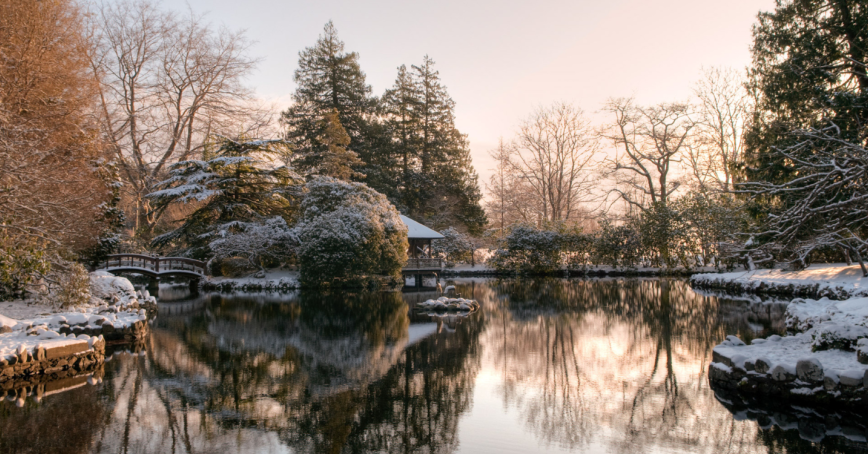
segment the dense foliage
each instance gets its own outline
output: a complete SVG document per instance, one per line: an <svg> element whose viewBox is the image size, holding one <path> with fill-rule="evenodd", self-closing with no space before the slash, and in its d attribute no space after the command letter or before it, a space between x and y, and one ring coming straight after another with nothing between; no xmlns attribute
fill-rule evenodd
<svg viewBox="0 0 868 454"><path fill-rule="evenodd" d="M217 148L213 153L206 153L205 160L182 161L173 165L170 171L170 177L156 185L158 190L148 195L158 210L164 210L175 204L194 204L196 208L179 227L153 238L153 246L195 258L209 258L212 254L208 245L217 238L243 233L250 230L250 223L264 223L276 216L290 218L299 206L301 178L285 166L275 166L268 160L281 152L284 141L238 141L223 137L218 139Z"/></svg>
<svg viewBox="0 0 868 454"><path fill-rule="evenodd" d="M344 182L330 177L316 177L306 184L307 193L301 208L301 216L294 230L299 245L297 251L302 283L313 286L332 285L347 285L384 276L399 280L402 266L406 263L408 246L406 226L402 222L396 209L385 196L361 183Z"/></svg>
<svg viewBox="0 0 868 454"><path fill-rule="evenodd" d="M793 261L798 266L805 266L812 256L826 259L830 250L839 259L851 252L858 256L865 252L865 171L866 121L868 117L868 34L868 10L864 2L820 0L778 1L774 12L761 13L754 29L752 88L757 94L758 102L747 143L741 189L751 196L752 212L761 225L744 251L766 262Z"/></svg>
<svg viewBox="0 0 868 454"><path fill-rule="evenodd" d="M420 66L401 67L395 85L379 99L374 97L359 64L359 54L346 51L333 24L329 22L315 45L300 52L295 79L298 87L293 97L294 104L281 115L287 129L286 138L297 154L292 163L301 173L326 175L365 182L369 187L385 195L406 214L437 229L455 226L474 233L480 233L487 221L480 204L481 194L471 160L466 136L456 129L454 117L455 102L449 97L431 58L425 57ZM324 166L330 160L344 160L353 172L328 172ZM335 124L340 124L350 139L347 143L334 134Z"/></svg>

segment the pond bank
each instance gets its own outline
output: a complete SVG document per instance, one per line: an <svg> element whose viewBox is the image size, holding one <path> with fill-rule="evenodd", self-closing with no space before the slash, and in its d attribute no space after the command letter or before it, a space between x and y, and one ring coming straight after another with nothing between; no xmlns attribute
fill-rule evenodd
<svg viewBox="0 0 868 454"><path fill-rule="evenodd" d="M28 393L33 392L33 387L91 373L105 362L105 348L107 343L129 343L142 341L149 335L148 311L156 311L156 300L146 293L137 292L129 280L104 272L91 273L90 300L86 305L64 309L32 302L19 301L2 303L0 311L20 317L16 319L0 314L0 388L5 396L13 389L28 389Z"/></svg>
<svg viewBox="0 0 868 454"><path fill-rule="evenodd" d="M733 395L746 402L773 404L778 403L795 404L831 410L847 410L868 416L868 409L864 404L868 397L868 298L853 298L864 293L860 268L839 265L824 265L797 272L770 270L694 276L690 284L702 288L727 289L736 292L752 292L758 294L798 294L824 295L818 300L795 298L786 307L786 327L789 335L755 339L748 345L733 335L714 347L712 362L709 367L709 379L715 391Z"/></svg>

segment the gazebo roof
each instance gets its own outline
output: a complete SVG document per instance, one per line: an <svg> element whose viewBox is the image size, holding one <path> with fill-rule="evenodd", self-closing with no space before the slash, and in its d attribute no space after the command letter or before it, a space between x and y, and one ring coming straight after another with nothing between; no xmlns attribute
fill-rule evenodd
<svg viewBox="0 0 868 454"><path fill-rule="evenodd" d="M401 214L400 218L408 229L408 239L442 239L445 237L437 232Z"/></svg>

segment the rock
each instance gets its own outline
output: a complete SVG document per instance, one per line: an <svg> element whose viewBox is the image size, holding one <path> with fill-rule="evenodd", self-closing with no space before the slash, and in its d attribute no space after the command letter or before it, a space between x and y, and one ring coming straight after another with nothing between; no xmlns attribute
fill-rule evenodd
<svg viewBox="0 0 868 454"><path fill-rule="evenodd" d="M4 325L5 326L0 326L0 334L4 334L7 333L12 332L12 328Z"/></svg>
<svg viewBox="0 0 868 454"><path fill-rule="evenodd" d="M770 361L764 358L760 358L755 361L755 371L758 373L765 374L769 372L770 366Z"/></svg>
<svg viewBox="0 0 868 454"><path fill-rule="evenodd" d="M850 369L852 370L846 370L839 374L840 383L846 386L855 387L862 386L864 381L865 372L861 370Z"/></svg>
<svg viewBox="0 0 868 454"><path fill-rule="evenodd" d="M824 377L823 384L825 390L830 392L835 391L838 387L839 379L836 373L834 376L827 375Z"/></svg>
<svg viewBox="0 0 868 454"><path fill-rule="evenodd" d="M733 346L744 346L745 344L744 342L740 340L737 336L731 335L727 335L726 339L731 342Z"/></svg>
<svg viewBox="0 0 868 454"><path fill-rule="evenodd" d="M815 358L808 358L804 359L800 359L797 363L796 368L796 374L799 379L808 382L818 382L824 380L824 372L821 363Z"/></svg>
<svg viewBox="0 0 868 454"><path fill-rule="evenodd" d="M51 348L52 347L46 348L46 359L54 359L69 356L78 353L88 351L88 341L79 341L81 342L72 343Z"/></svg>
<svg viewBox="0 0 868 454"><path fill-rule="evenodd" d="M794 380L796 377L788 369L781 365L776 365L769 373L772 379L781 382L786 382Z"/></svg>
<svg viewBox="0 0 868 454"><path fill-rule="evenodd" d="M253 275L254 278L261 279L265 278L266 276L265 272L260 270Z"/></svg>

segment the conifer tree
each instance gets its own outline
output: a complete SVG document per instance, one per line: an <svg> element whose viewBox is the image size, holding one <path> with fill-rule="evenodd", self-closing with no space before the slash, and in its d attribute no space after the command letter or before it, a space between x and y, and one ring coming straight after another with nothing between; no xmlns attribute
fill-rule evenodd
<svg viewBox="0 0 868 454"><path fill-rule="evenodd" d="M356 153L346 148L350 143L350 138L340 123L337 111L333 110L322 121L322 135L318 139L322 150L317 174L348 181L353 178L360 178L365 176L356 172L351 168L363 164Z"/></svg>
<svg viewBox="0 0 868 454"><path fill-rule="evenodd" d="M480 233L487 221L480 205L481 194L476 173L471 164L470 152L465 135L456 129L454 122L455 103L441 83L439 73L433 67L435 62L426 55L421 65L413 67L420 95L419 110L419 136L421 143L418 152L420 174L423 178L419 193L419 205L416 215L441 229L453 225L462 225L472 233Z"/></svg>
<svg viewBox="0 0 868 454"><path fill-rule="evenodd" d="M158 190L147 195L155 204L158 210L164 210L174 204L195 202L199 207L184 219L183 224L176 229L158 236L152 242L153 246L172 249L195 258L207 258L210 254L208 245L220 231L233 230L233 224L263 222L276 216L290 219L300 202L301 177L285 166L273 167L268 161L270 157L278 155L285 142L281 140L267 140L245 141L219 137L216 152L205 152L205 160L182 161L175 164L170 169L169 178L157 184Z"/></svg>
<svg viewBox="0 0 868 454"><path fill-rule="evenodd" d="M417 211L419 202L418 197L419 190L418 183L422 180L417 167L418 163L420 140L419 136L420 126L421 97L419 87L413 76L403 64L398 69L398 75L392 88L386 91L383 97L383 110L386 116L386 126L391 137L391 145L394 150L392 154L396 157L400 170L396 173L398 183L398 196L395 204L407 212Z"/></svg>
<svg viewBox="0 0 868 454"><path fill-rule="evenodd" d="M315 45L299 52L299 66L294 75L294 79L298 87L293 97L294 104L281 115L287 130L286 139L294 148L298 156L297 163L300 169L316 167L318 154L322 152L318 147L318 139L324 136L327 123L322 121L330 113L337 112L338 121L349 137L350 141L346 148L355 153L368 165L376 161L375 156L376 150L369 145L371 130L368 119L375 113L376 99L371 96L371 87L365 83L365 75L360 69L357 52L344 52L344 44L340 39L332 22L328 22Z"/></svg>

